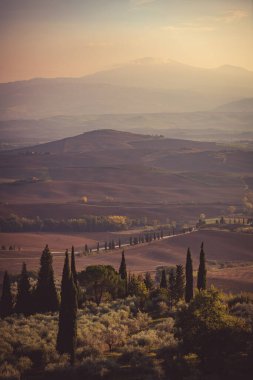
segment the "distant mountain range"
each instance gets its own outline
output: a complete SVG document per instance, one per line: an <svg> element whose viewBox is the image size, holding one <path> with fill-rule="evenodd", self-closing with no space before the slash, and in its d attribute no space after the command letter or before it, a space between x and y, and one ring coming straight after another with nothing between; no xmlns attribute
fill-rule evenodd
<svg viewBox="0 0 253 380"><path fill-rule="evenodd" d="M241 99L241 100L228 103L221 106L216 109L216 111L223 112L253 112L253 97L251 98Z"/></svg>
<svg viewBox="0 0 253 380"><path fill-rule="evenodd" d="M187 112L211 110L224 104L244 98L253 97L253 72L230 66L225 66L215 69L209 69L197 68L185 65L172 61L162 62L146 58L102 72L79 78L32 79L32 80L0 84L0 120L23 119L34 119L45 118L59 115L112 114L172 112Z"/></svg>

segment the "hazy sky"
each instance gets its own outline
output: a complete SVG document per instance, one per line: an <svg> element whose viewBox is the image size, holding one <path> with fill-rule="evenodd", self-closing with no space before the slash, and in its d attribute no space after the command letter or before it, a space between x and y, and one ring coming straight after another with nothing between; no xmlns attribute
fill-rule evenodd
<svg viewBox="0 0 253 380"><path fill-rule="evenodd" d="M164 59L171 59L195 66L210 67L228 64L244 67L253 71L253 0L248 0L0 0L0 46L1 50L0 69L0 81L4 82L35 77L80 76L142 57L154 57Z"/></svg>

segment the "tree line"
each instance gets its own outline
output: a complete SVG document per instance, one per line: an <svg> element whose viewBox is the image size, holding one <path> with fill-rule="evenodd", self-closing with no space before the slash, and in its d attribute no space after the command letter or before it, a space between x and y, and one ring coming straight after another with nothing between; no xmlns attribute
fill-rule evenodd
<svg viewBox="0 0 253 380"><path fill-rule="evenodd" d="M97 232L112 231L127 230L136 227L143 227L148 225L153 226L157 226L158 221L149 219L148 221L146 217L134 218L130 218L125 216L115 215L103 215L99 216L93 215L85 215L79 218L58 219L50 218L45 218L43 219L38 216L34 218L21 217L15 214L12 214L7 217L0 216L0 232L37 232L41 231L48 232ZM164 226L174 234L176 228L168 224ZM152 232L150 231L143 237L150 240ZM152 239L158 239L159 235L153 235Z"/></svg>
<svg viewBox="0 0 253 380"><path fill-rule="evenodd" d="M75 218L61 219L61 220L50 218L42 219L39 217L33 218L20 217L17 215L13 214L6 218L0 216L0 232L34 232L38 231L51 232L93 232L116 231L127 229L138 226L144 226L142 218L135 219L119 216L102 216L86 215L80 218Z"/></svg>

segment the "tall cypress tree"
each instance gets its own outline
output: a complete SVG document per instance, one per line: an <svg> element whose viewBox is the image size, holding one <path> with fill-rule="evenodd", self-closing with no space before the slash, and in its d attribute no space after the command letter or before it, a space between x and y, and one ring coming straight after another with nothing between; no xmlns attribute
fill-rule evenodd
<svg viewBox="0 0 253 380"><path fill-rule="evenodd" d="M206 275L207 271L206 270L205 259L204 246L203 241L201 245L200 258L198 271L197 280L197 288L200 290L205 290L206 288Z"/></svg>
<svg viewBox="0 0 253 380"><path fill-rule="evenodd" d="M190 302L193 297L193 268L191 255L190 248L188 248L187 252L186 263L186 267L185 271L186 275L185 297L185 301L188 303Z"/></svg>
<svg viewBox="0 0 253 380"><path fill-rule="evenodd" d="M82 291L78 281L76 269L75 260L75 255L74 248L72 245L71 254L71 271L73 278L74 283L76 287L77 292L77 296L78 306L81 306L83 300L82 299Z"/></svg>
<svg viewBox="0 0 253 380"><path fill-rule="evenodd" d="M185 290L185 279L184 270L182 265L177 265L176 267L176 271L175 290L175 300L178 301L183 298L184 298Z"/></svg>
<svg viewBox="0 0 253 380"><path fill-rule="evenodd" d="M5 271L4 276L3 282L2 293L0 304L0 317L3 318L4 318L12 314L13 310L13 300L11 292L11 288L9 276L7 271Z"/></svg>
<svg viewBox="0 0 253 380"><path fill-rule="evenodd" d="M71 253L71 271L73 278L73 280L77 288L78 283L77 280L77 275L75 263L75 255L74 246L72 246Z"/></svg>
<svg viewBox="0 0 253 380"><path fill-rule="evenodd" d="M31 295L30 284L28 275L25 262L23 264L22 269L21 276L18 283L18 289L15 310L16 313L23 313L24 315L28 315L31 311Z"/></svg>
<svg viewBox="0 0 253 380"><path fill-rule="evenodd" d="M160 288L167 289L168 285L167 284L166 272L164 268L162 271L161 281L160 284Z"/></svg>
<svg viewBox="0 0 253 380"><path fill-rule="evenodd" d="M175 296L176 280L174 269L171 269L169 273L169 301L171 309L175 300Z"/></svg>
<svg viewBox="0 0 253 380"><path fill-rule="evenodd" d="M121 278L121 279L126 280L127 278L127 274L126 263L125 259L124 250L122 252L122 257L120 266L119 270L119 274Z"/></svg>
<svg viewBox="0 0 253 380"><path fill-rule="evenodd" d="M55 311L59 309L59 302L54 280L54 273L52 263L52 255L49 249L48 244L43 251L40 261L40 268L38 276L38 280L37 287L35 292L36 312L42 312Z"/></svg>
<svg viewBox="0 0 253 380"><path fill-rule="evenodd" d="M77 329L77 292L76 288L70 268L69 264L69 260L68 251L66 251L63 272L62 276L61 291L61 303L60 308L57 341L56 347L58 352L62 354L65 353L70 354L71 364L74 364L75 356L76 341Z"/></svg>

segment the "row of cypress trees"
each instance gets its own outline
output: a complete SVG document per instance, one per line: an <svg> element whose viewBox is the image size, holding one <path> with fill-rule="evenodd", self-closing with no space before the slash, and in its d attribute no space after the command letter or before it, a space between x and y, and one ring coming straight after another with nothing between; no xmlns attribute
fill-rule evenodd
<svg viewBox="0 0 253 380"><path fill-rule="evenodd" d="M190 248L188 248L187 253L186 259L185 272L182 265L176 265L176 272L172 268L169 273L169 278L167 282L167 280L165 268L162 272L160 284L160 288L168 289L170 293L171 303L176 302L184 298L188 304L193 297L194 293L193 266ZM198 290L206 290L206 267L205 260L204 245L202 241L201 247L198 272L197 277L197 286ZM123 249L122 257L119 269L119 274L122 280L125 280L127 283L127 270L125 256Z"/></svg>
<svg viewBox="0 0 253 380"><path fill-rule="evenodd" d="M186 303L190 302L194 295L193 265L192 260L190 248L188 248L187 252L185 269L185 273L182 265L176 265L176 275L172 269L169 274L169 285L167 284L166 273L164 269L162 272L162 276L160 286L162 288L169 288L170 292L176 301L180 299L185 298ZM197 287L199 291L206 289L206 275L207 273L205 261L204 245L202 241L199 260L199 264L197 276Z"/></svg>
<svg viewBox="0 0 253 380"><path fill-rule="evenodd" d="M194 294L193 267L190 248L188 248L186 260L185 275L186 279L185 294L185 301L188 303L193 298ZM199 259L199 264L197 276L197 288L199 291L207 289L206 288L206 275L207 273L205 260L204 245L202 241Z"/></svg>
<svg viewBox="0 0 253 380"><path fill-rule="evenodd" d="M9 316L14 312L28 315L34 312L42 312L55 311L59 309L59 301L57 291L55 285L52 264L52 255L47 245L42 254L40 262L41 266L39 272L37 285L33 295L25 263L23 264L20 278L18 284L18 289L15 307L11 291L10 279L6 270L4 277L0 312L2 318ZM78 296L80 289L78 283L75 263L74 248L72 246L71 259L71 264L70 266L68 250L66 251L61 286L61 297L58 330L56 346L58 352L62 354L66 353L70 355L70 360L73 365L75 358L77 320Z"/></svg>

